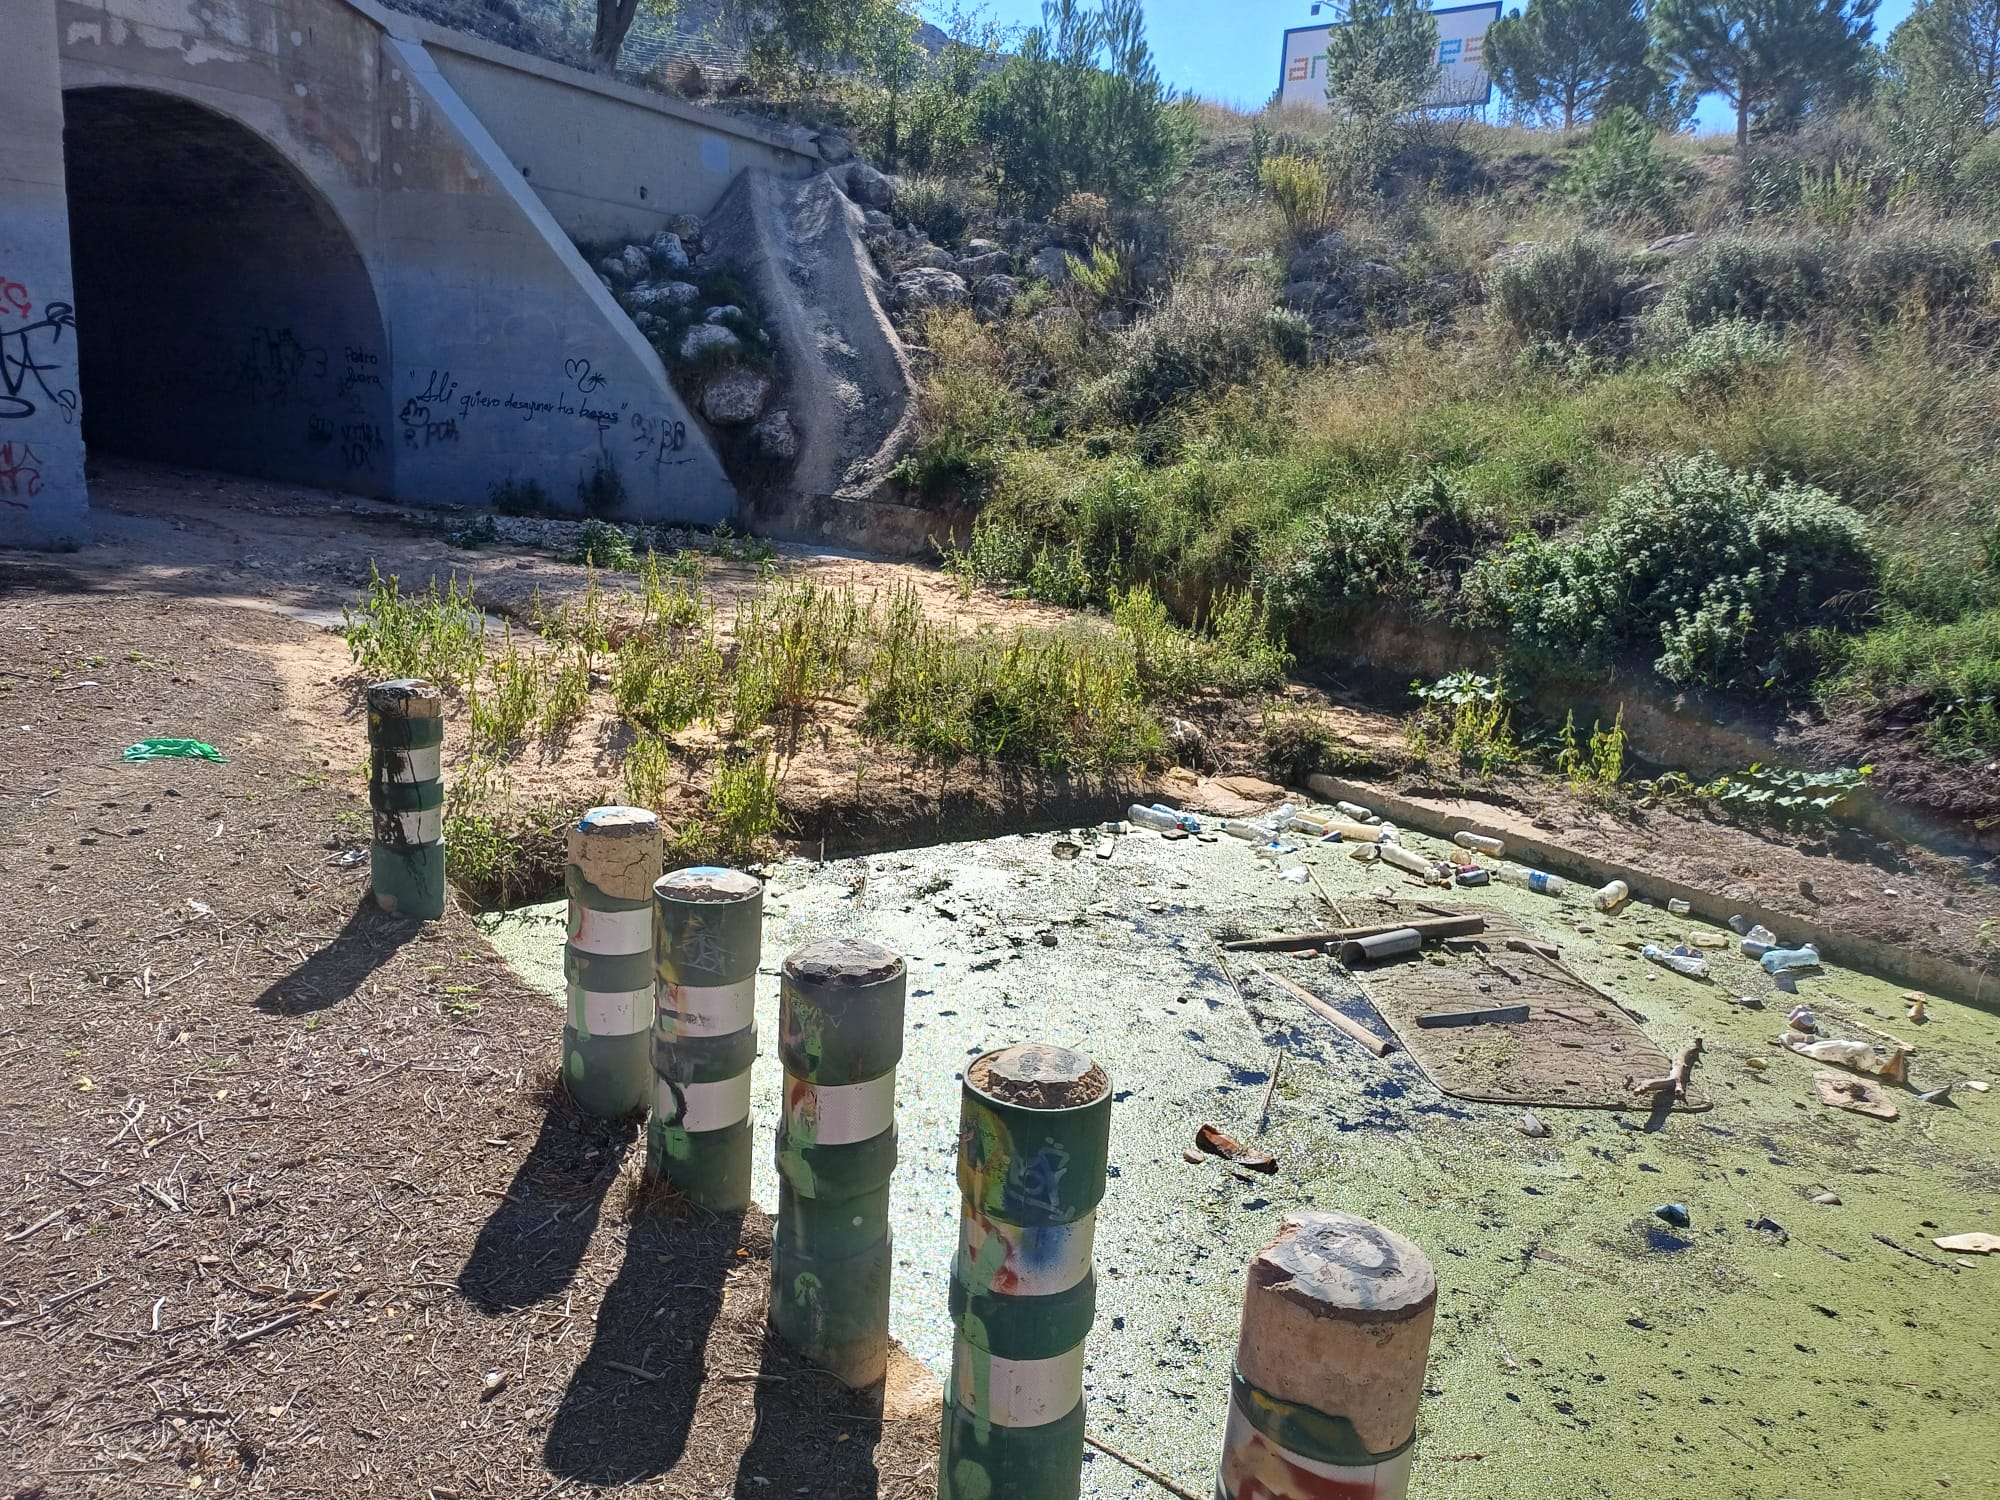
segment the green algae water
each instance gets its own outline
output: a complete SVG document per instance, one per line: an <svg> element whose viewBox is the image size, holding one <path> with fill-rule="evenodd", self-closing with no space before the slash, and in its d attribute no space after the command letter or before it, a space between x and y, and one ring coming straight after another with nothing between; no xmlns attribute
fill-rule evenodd
<svg viewBox="0 0 2000 1500"><path fill-rule="evenodd" d="M1834 967L1799 978L1795 999L1731 947L1711 954L1713 983L1685 979L1619 945L1676 942L1700 925L1635 900L1614 916L1505 885L1435 894L1440 906L1511 913L1560 946L1567 962L1629 1006L1668 1054L1698 1031L1707 1041L1695 1083L1715 1107L1649 1128L1649 1113L1536 1109L1551 1134L1532 1141L1515 1129L1519 1108L1468 1104L1441 1095L1402 1052L1379 1060L1241 968L1247 1007L1217 969L1213 932L1301 931L1327 924L1312 892L1277 879L1238 842L1170 842L1144 831L1118 839L1112 859L1059 860L1047 835L943 846L821 866L798 860L769 868L758 1025L775 1029L781 957L813 936L853 934L888 945L908 960L908 1019L897 1106L902 1157L890 1203L895 1251L892 1334L942 1378L950 1364L948 1278L956 1243L959 1074L982 1051L1032 1037L1089 1053L1115 1080L1109 1177L1097 1237L1098 1309L1085 1372L1090 1429L1198 1493L1210 1490L1222 1440L1245 1262L1292 1207L1344 1208L1396 1228L1436 1264L1441 1296L1411 1493L1425 1500L2000 1495L2000 1257L1951 1257L1931 1237L2000 1226L2000 1094L1966 1090L1963 1080L2000 1081L2000 1015L1933 998L1925 1026L1905 1022L1899 988ZM1914 1045L1913 1082L1958 1085L1941 1106L1892 1089L1902 1116L1886 1123L1817 1103L1811 1062L1770 1045L1797 1002L1882 1029ZM561 904L498 918L492 938L515 969L550 993L550 1062L561 1042ZM1276 1047L1288 1054L1261 1145L1280 1158L1279 1174L1246 1184L1214 1160L1191 1166L1180 1155L1204 1121L1244 1139L1253 1134ZM782 1089L776 1058L759 1056L753 1077L755 1198L768 1211L778 1200L769 1147ZM1321 845L1304 855L1343 903L1392 881L1397 896L1432 896ZM1093 1450L1084 1468L1086 1496L1158 1495L1149 1483ZM1336 975L1286 970L1331 999L1345 993ZM1666 1202L1690 1209L1684 1231L1652 1216ZM1738 994L1767 997L1762 1013L1729 1004ZM1443 843L1406 834L1410 847L1442 854Z"/></svg>

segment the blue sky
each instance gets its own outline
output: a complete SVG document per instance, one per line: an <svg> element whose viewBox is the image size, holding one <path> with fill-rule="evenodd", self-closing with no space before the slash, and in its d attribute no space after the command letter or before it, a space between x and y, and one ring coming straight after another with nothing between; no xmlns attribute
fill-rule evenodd
<svg viewBox="0 0 2000 1500"><path fill-rule="evenodd" d="M1309 0L1145 0L1148 32L1163 77L1177 89L1242 106L1259 107L1278 83L1281 36L1286 28L1314 24ZM1025 27L1039 21L1041 0L990 0L984 9L1004 25ZM1883 0L1875 21L1877 40L1882 40L1909 11L1912 0ZM1720 99L1705 100L1698 120L1702 129L1733 129L1733 121ZM923 8L934 15L947 7L933 0ZM1506 0L1509 11L1523 0Z"/></svg>

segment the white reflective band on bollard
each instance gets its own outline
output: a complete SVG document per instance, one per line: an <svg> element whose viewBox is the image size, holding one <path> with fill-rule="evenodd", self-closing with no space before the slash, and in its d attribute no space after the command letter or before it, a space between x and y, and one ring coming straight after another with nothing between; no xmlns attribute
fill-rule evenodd
<svg viewBox="0 0 2000 1500"><path fill-rule="evenodd" d="M1035 1360L1010 1360L988 1355L959 1338L954 1341L954 1386L960 1407L1001 1427L1026 1428L1045 1426L1070 1414L1082 1398L1085 1350L1083 1345L1051 1358Z"/></svg>
<svg viewBox="0 0 2000 1500"><path fill-rule="evenodd" d="M585 991L572 987L570 994L570 1021L589 1036L624 1036L647 1030L653 1019L653 994L650 988L621 992L599 992Z"/></svg>
<svg viewBox="0 0 2000 1500"><path fill-rule="evenodd" d="M436 843L442 839L443 809L438 808L389 814L377 814L378 821L393 817L399 823L404 842L413 845Z"/></svg>
<svg viewBox="0 0 2000 1500"><path fill-rule="evenodd" d="M410 784L438 780L441 776L441 746L430 746L421 748L402 748L389 752L400 758L401 763L396 774L387 779L396 784Z"/></svg>
<svg viewBox="0 0 2000 1500"><path fill-rule="evenodd" d="M1095 1209L1070 1224L1024 1227L973 1214L962 1218L956 1275L971 1290L1015 1296L1042 1296L1068 1291L1082 1282L1092 1269Z"/></svg>
<svg viewBox="0 0 2000 1500"><path fill-rule="evenodd" d="M1256 1429L1232 1400L1226 1431L1221 1474L1221 1500L1320 1500L1328 1495L1350 1500L1401 1500L1408 1493L1414 1445L1375 1465L1353 1466L1316 1462L1286 1450Z"/></svg>
<svg viewBox="0 0 2000 1500"><path fill-rule="evenodd" d="M619 956L652 952L654 914L650 907L628 910L601 910L572 899L569 908L569 943L577 951L594 955Z"/></svg>
<svg viewBox="0 0 2000 1500"><path fill-rule="evenodd" d="M732 1035L753 1025L755 1012L755 976L733 983L711 987L662 984L659 989L658 1019L662 1030L672 1036L703 1037Z"/></svg>
<svg viewBox="0 0 2000 1500"><path fill-rule="evenodd" d="M711 1132L737 1124L748 1117L750 1106L750 1072L718 1082L677 1085L663 1079L656 1080L656 1116L664 1123L676 1126L692 1134Z"/></svg>
<svg viewBox="0 0 2000 1500"><path fill-rule="evenodd" d="M802 1143L826 1146L851 1144L876 1138L894 1125L896 1076L894 1070L876 1079L852 1085L818 1087L786 1073L784 1093L785 1130Z"/></svg>

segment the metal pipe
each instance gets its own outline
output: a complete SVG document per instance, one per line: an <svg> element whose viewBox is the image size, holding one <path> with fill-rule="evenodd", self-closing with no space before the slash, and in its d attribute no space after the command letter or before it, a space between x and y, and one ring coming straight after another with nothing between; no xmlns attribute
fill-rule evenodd
<svg viewBox="0 0 2000 1500"><path fill-rule="evenodd" d="M950 1309L956 1328L953 1363L945 1394L939 1487L940 1500L1077 1500L1086 1430L1083 1391L1084 1345L1096 1311L1092 1253L1096 1212L1107 1176L1111 1085L1103 1069L1081 1054L1047 1044L1025 1043L985 1054L970 1064L963 1082L958 1177L962 1200L961 1240L950 1284Z"/></svg>
<svg viewBox="0 0 2000 1500"><path fill-rule="evenodd" d="M750 1203L750 1070L758 1049L754 1010L756 976L761 952L762 884L745 873L716 867L692 867L665 875L654 887L658 962L652 1050L655 1095L647 1135L647 1176L670 1184L698 1206L717 1213L742 1211Z"/></svg>
<svg viewBox="0 0 2000 1500"><path fill-rule="evenodd" d="M1319 1500L1334 1494L1401 1500L1406 1495L1437 1299L1435 1271L1421 1250L1402 1236L1355 1215L1310 1211L1285 1218L1276 1237L1249 1262L1217 1500Z"/></svg>
<svg viewBox="0 0 2000 1500"><path fill-rule="evenodd" d="M656 982L654 888L663 860L659 818L645 809L621 806L591 808L568 832L566 882L568 901L564 971L567 984L567 1016L563 1036L563 1076L572 1096L586 1113L611 1119L645 1107L653 1088L648 1034L654 1019Z"/></svg>
<svg viewBox="0 0 2000 1500"><path fill-rule="evenodd" d="M445 903L445 851L443 843L443 788L441 776L442 698L436 686L417 678L374 683L365 692L371 760L369 794L373 825L370 859L371 888L376 904L384 910L426 921L442 916Z"/></svg>
<svg viewBox="0 0 2000 1500"><path fill-rule="evenodd" d="M907 969L898 955L870 941L835 937L813 941L787 957L781 979L779 1052L784 1072L784 1101L776 1137L779 1198L774 1233L770 1319L777 1332L809 1362L829 1371L852 1388L881 1382L886 1372L892 1259L888 1214L890 1183L897 1161L895 1114L896 1069L902 1054Z"/></svg>

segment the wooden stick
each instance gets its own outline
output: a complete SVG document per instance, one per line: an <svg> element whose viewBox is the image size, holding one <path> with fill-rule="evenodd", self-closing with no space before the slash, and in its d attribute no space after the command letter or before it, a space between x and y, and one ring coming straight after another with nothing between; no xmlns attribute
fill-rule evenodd
<svg viewBox="0 0 2000 1500"><path fill-rule="evenodd" d="M1339 922L1345 927L1352 925L1351 920L1325 888L1316 872L1310 864L1304 865L1318 895Z"/></svg>
<svg viewBox="0 0 2000 1500"><path fill-rule="evenodd" d="M1416 930L1427 940L1476 935L1485 931L1486 922L1483 916L1474 914L1414 919L1403 921L1235 940L1220 945L1228 951L1281 951L1334 944L1406 929Z"/></svg>
<svg viewBox="0 0 2000 1500"><path fill-rule="evenodd" d="M1273 1050L1273 1058L1270 1077L1260 1111L1259 1118L1255 1133L1261 1136L1266 1126L1281 1067L1286 1055L1281 1047Z"/></svg>
<svg viewBox="0 0 2000 1500"><path fill-rule="evenodd" d="M1669 1074L1658 1078L1636 1080L1628 1075L1626 1082L1628 1091L1635 1095L1671 1093L1674 1101L1685 1100L1693 1069L1703 1050L1703 1038L1696 1036L1680 1050Z"/></svg>
<svg viewBox="0 0 2000 1500"><path fill-rule="evenodd" d="M1086 1432L1086 1442L1123 1464L1180 1500L1204 1500L1204 1498L1183 1487L1163 1474L1113 1447L1094 1434Z"/></svg>
<svg viewBox="0 0 2000 1500"><path fill-rule="evenodd" d="M1386 1056L1393 1045L1351 1019L1317 996L1294 983L1259 966L1253 966L1257 973L1284 989L1338 1029L1366 1047L1378 1057Z"/></svg>

